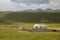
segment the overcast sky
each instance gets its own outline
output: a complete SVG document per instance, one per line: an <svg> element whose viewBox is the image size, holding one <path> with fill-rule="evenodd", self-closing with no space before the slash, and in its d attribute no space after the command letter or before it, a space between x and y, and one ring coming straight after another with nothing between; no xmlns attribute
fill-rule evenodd
<svg viewBox="0 0 60 40"><path fill-rule="evenodd" d="M0 0L0 11L16 11L28 9L35 9L40 8L44 9L49 8L56 9L60 9L60 0Z"/></svg>

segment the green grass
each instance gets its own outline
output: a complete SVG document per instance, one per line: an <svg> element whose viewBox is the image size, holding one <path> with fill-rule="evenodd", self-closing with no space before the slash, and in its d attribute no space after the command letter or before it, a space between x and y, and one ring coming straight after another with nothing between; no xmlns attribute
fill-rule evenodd
<svg viewBox="0 0 60 40"><path fill-rule="evenodd" d="M19 32L17 28L14 28L15 27L19 26L19 27L27 27L27 28L32 28L35 23L18 23L18 24L17 23L11 24L11 25L0 25L0 27L2 27L2 28L0 28L0 40L60 40L60 32L33 32L31 33L31 32L23 32L21 31ZM41 25L47 25L48 27L53 27L53 28L60 28L60 24L43 24L41 23ZM13 28L10 28L13 27ZM2 27L3 26L3 27ZM59 30L60 30L60 29Z"/></svg>
<svg viewBox="0 0 60 40"><path fill-rule="evenodd" d="M0 40L60 40L60 32L31 32L33 33L27 32L18 32L18 30L13 28L0 28Z"/></svg>
<svg viewBox="0 0 60 40"><path fill-rule="evenodd" d="M34 25L35 24L37 23L13 23L9 25L4 25L2 24L4 26L16 26L25 27L32 28ZM38 23L41 25L45 25L49 27L51 27L60 28L60 24L52 23L48 24L42 23ZM1 23L0 25L1 26Z"/></svg>

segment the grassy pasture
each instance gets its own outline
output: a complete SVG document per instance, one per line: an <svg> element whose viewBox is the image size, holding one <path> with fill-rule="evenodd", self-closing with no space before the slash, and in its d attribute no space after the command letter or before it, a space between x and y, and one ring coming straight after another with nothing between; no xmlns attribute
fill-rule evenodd
<svg viewBox="0 0 60 40"><path fill-rule="evenodd" d="M0 40L60 40L60 32L55 33L57 32L32 32L34 33L26 32L18 32L18 30L13 28L0 28Z"/></svg>
<svg viewBox="0 0 60 40"><path fill-rule="evenodd" d="M18 26L19 27L23 27L32 28L34 24L35 23L21 23L19 24L15 25L17 24L7 25L0 25L1 29L0 27L0 40L60 40L60 32L31 32L33 33L29 32L23 32L19 31L19 33L17 28L14 28ZM60 28L59 25L60 27L60 24L43 24L46 25L49 27L57 28L55 27L58 26L58 28ZM43 25L42 23L41 25ZM1 28L1 26L2 26L2 27ZM13 27L13 28L12 29L12 27ZM59 30L60 30L60 29L59 29Z"/></svg>
<svg viewBox="0 0 60 40"><path fill-rule="evenodd" d="M9 25L6 25L0 24L0 26L7 27L18 27L16 26L21 27L25 27L32 28L33 27L35 23L13 23ZM43 23L38 23L41 25L46 25L48 27L56 28L60 28L60 24L53 23L49 24Z"/></svg>

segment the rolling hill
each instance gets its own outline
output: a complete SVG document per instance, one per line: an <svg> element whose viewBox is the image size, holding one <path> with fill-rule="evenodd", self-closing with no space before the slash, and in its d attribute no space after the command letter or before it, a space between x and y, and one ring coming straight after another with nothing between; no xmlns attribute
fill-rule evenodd
<svg viewBox="0 0 60 40"><path fill-rule="evenodd" d="M21 22L30 23L60 23L60 12L0 12L0 23L9 24L17 22Z"/></svg>

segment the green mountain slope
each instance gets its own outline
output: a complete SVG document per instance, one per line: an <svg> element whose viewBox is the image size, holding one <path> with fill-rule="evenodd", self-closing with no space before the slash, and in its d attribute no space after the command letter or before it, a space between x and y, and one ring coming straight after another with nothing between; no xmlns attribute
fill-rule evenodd
<svg viewBox="0 0 60 40"><path fill-rule="evenodd" d="M0 12L0 23L8 23L6 24L16 22L20 22L33 23L31 22L36 23L60 23L60 12L2 12L4 13Z"/></svg>

